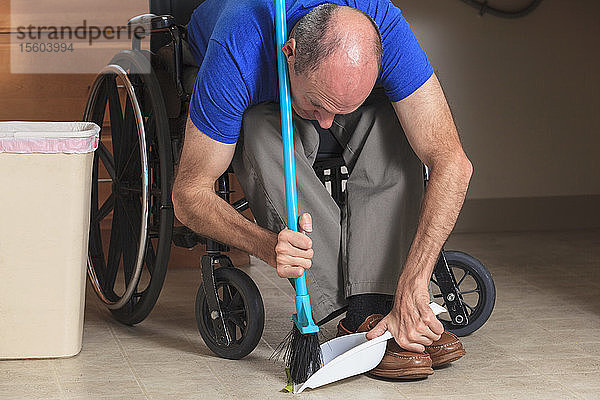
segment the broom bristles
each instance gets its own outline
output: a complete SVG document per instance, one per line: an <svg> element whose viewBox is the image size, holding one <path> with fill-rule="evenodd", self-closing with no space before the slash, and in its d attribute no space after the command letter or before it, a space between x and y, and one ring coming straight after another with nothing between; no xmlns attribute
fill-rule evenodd
<svg viewBox="0 0 600 400"><path fill-rule="evenodd" d="M290 371L290 376L295 384L299 384L303 383L323 365L321 350L317 333L302 334L294 323L292 329L276 349L272 357L278 358L282 357L287 367Z"/></svg>

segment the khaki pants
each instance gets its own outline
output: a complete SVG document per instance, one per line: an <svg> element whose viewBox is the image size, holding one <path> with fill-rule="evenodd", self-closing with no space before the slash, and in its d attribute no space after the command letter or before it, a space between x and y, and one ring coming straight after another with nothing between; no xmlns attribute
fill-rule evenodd
<svg viewBox="0 0 600 400"><path fill-rule="evenodd" d="M347 297L364 293L394 294L398 278L405 261L416 230L423 193L423 175L422 164L411 148L389 101L382 90L376 89L359 109L349 115L336 115L331 131L344 149L342 154L349 172L349 178L346 184L346 205L340 209L317 177L312 167L319 147L319 135L312 123L299 117L294 113L293 122L299 213L309 212L313 219L313 232L309 235L313 242L314 255L312 267L307 271L307 282L315 321L321 320L333 312L345 306ZM286 220L281 127L279 103L267 102L251 107L244 115L242 131L233 160L233 167L258 225L277 233L286 227Z"/></svg>

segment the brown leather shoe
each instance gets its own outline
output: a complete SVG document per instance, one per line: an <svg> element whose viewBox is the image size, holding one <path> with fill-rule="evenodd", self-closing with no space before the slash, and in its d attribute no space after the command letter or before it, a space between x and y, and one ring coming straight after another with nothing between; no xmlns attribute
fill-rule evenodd
<svg viewBox="0 0 600 400"><path fill-rule="evenodd" d="M378 366L367 373L371 376L395 379L410 379L425 378L433 373L432 365L432 361L429 355L425 353L417 353L407 351L399 347L394 339L388 340L386 351L382 360ZM381 314L375 314L368 317L359 327L356 332L366 332L372 329L383 317ZM337 337L353 333L345 328L340 321L338 325L338 330Z"/></svg>
<svg viewBox="0 0 600 400"><path fill-rule="evenodd" d="M425 352L429 354L432 360L432 367L434 368L442 366L457 360L466 354L465 350L457 336L450 332L444 331L441 336L441 338L433 343L429 346L425 346Z"/></svg>
<svg viewBox="0 0 600 400"><path fill-rule="evenodd" d="M430 356L432 363L431 367L435 368L443 366L459 359L466 354L462 344L456 335L450 332L444 331L440 339L436 341L429 346L425 346L425 352ZM384 317L379 314L373 314L367 318L363 324L358 328L357 332L369 331ZM398 349L403 352L413 354L420 354L418 353L412 353L400 348L394 340L388 341L388 349L386 352L386 357L392 345L396 351ZM343 327L340 321L338 325L338 336L353 333ZM380 364L376 369L382 365Z"/></svg>

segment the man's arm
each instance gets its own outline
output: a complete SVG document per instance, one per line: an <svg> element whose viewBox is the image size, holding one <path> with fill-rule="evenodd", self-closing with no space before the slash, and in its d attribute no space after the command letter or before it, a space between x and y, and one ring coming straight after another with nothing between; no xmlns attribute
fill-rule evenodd
<svg viewBox="0 0 600 400"><path fill-rule="evenodd" d="M425 345L430 345L443 332L443 328L429 307L429 297L428 286L437 258L457 219L465 197L472 171L472 166L462 148L452 116L438 79L434 74L422 87L405 99L392 104L409 141L416 154L430 169L430 177L421 210L417 231L397 286L393 310L369 334L369 339L381 335L386 329L390 330L401 347L408 350L422 352Z"/></svg>
<svg viewBox="0 0 600 400"><path fill-rule="evenodd" d="M173 189L173 202L176 217L184 224L195 232L255 255L276 268L279 275L283 277L299 277L305 268L310 268L310 260L312 256L312 243L306 235L286 229L277 234L260 227L243 216L228 203L216 194L214 188L215 181L224 173L230 164L234 154L235 144L225 144L212 139L198 130L188 118L186 129L185 139L178 170ZM310 219L309 214L304 214L299 225L309 231Z"/></svg>

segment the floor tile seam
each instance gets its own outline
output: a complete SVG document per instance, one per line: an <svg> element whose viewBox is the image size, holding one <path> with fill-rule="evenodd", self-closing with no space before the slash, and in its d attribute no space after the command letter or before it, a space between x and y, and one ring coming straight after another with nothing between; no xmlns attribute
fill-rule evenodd
<svg viewBox="0 0 600 400"><path fill-rule="evenodd" d="M201 347L197 346L191 339L190 337L191 333L190 333L183 331L183 334L187 342L192 348L195 352L194 354L197 358L198 356L198 361L202 363L205 367L208 367L208 359L207 361L208 356L201 354ZM194 335L199 335L199 332L195 331L194 330Z"/></svg>
<svg viewBox="0 0 600 400"><path fill-rule="evenodd" d="M291 299L293 298L291 294L287 293L286 292L286 291L279 287L280 286L274 283L275 287L279 293L283 294L283 296L288 297L286 298Z"/></svg>
<svg viewBox="0 0 600 400"><path fill-rule="evenodd" d="M62 400L66 399L66 393L61 383L60 378L56 364L57 363L51 363L53 374L55 381L58 386L60 392L61 398Z"/></svg>
<svg viewBox="0 0 600 400"><path fill-rule="evenodd" d="M590 313L581 312L581 313L576 315L574 314L569 314L575 316L567 317L563 316L551 317L537 317L529 318L530 320L534 322L539 321L544 321L546 322L559 320L557 321L575 321L585 319L590 319L586 317L588 317ZM572 310L564 310L567 312L574 311ZM577 329L575 328L567 328L570 329ZM600 317L599 320L600 322Z"/></svg>
<svg viewBox="0 0 600 400"><path fill-rule="evenodd" d="M406 394L402 392L401 387L400 385L394 384L392 386L395 391L400 395L402 399L406 400L410 400L411 397L410 397ZM395 381L394 383L396 383Z"/></svg>
<svg viewBox="0 0 600 400"><path fill-rule="evenodd" d="M538 372L534 374L530 375L520 375L523 376L539 376L550 377L548 376L557 377L566 375L570 375L576 372L577 371L572 371L564 372L558 371L556 372ZM600 370L594 370L590 372L595 372L600 371Z"/></svg>
<svg viewBox="0 0 600 400"><path fill-rule="evenodd" d="M146 399L149 399L148 393L144 385L141 381L140 377L138 377L136 372L123 346L118 337L114 331L112 326L110 324L108 327L111 335L116 342L119 349L128 366L130 372L134 378L138 386Z"/></svg>
<svg viewBox="0 0 600 400"><path fill-rule="evenodd" d="M211 373L214 378L216 378L217 382L219 383L220 387L225 387L223 386L226 382L221 379L220 374L217 374L213 368L210 364L211 364L210 362L206 362L206 366L207 368Z"/></svg>
<svg viewBox="0 0 600 400"><path fill-rule="evenodd" d="M545 379L552 378L552 375L544 374L537 374L533 375L529 375L507 376L499 377L497 381L489 382L488 380L488 386L494 386L485 388L485 391L488 392L491 390L506 389L510 389L514 387L510 386L502 381L503 378L520 378L535 379L539 379L543 378ZM560 386L559 389L561 389L569 391L569 389L563 386L557 381L551 380ZM499 383L498 385L494 385L494 383ZM520 390L515 387L514 390Z"/></svg>
<svg viewBox="0 0 600 400"><path fill-rule="evenodd" d="M275 350L275 348L268 343L262 336L262 334L260 340L260 341L267 345L267 346L273 353Z"/></svg>
<svg viewBox="0 0 600 400"><path fill-rule="evenodd" d="M578 358L549 358L545 357L535 358L534 357L530 358L521 358L517 357L518 361L524 363L539 362L556 363L564 361L580 361L584 362L599 358L595 356L583 356Z"/></svg>
<svg viewBox="0 0 600 400"><path fill-rule="evenodd" d="M258 264L253 265L252 261L252 257L251 260L250 265L251 269L254 265L255 268L255 271L259 274L266 280L272 284L273 286L278 287L275 280L266 274L263 270L265 268L263 268L257 263Z"/></svg>
<svg viewBox="0 0 600 400"><path fill-rule="evenodd" d="M191 333L183 332L184 337L188 344L192 346L192 349L196 352L194 353L202 362L206 362L207 360L205 359L208 357L202 354L201 353L202 348L198 345L195 344L190 337ZM194 335L201 335L197 332L194 332Z"/></svg>
<svg viewBox="0 0 600 400"><path fill-rule="evenodd" d="M281 293L286 297L291 298L293 297L288 293L287 293L282 289L279 286L273 279L267 276L262 270L262 268L257 268L257 272L270 283Z"/></svg>
<svg viewBox="0 0 600 400"><path fill-rule="evenodd" d="M557 384L576 398L578 399L582 399L584 397L580 397L579 394L570 388L563 385L561 381L558 379L558 375L553 375L552 378L554 379L551 379L557 383Z"/></svg>

